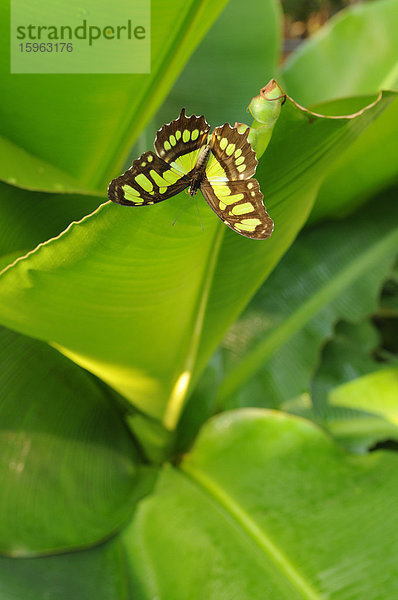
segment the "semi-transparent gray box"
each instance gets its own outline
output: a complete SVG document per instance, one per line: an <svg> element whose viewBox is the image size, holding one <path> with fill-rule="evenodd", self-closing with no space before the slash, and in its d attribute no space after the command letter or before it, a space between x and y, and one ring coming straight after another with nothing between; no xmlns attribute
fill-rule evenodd
<svg viewBox="0 0 398 600"><path fill-rule="evenodd" d="M150 73L150 0L11 0L10 63L11 73Z"/></svg>

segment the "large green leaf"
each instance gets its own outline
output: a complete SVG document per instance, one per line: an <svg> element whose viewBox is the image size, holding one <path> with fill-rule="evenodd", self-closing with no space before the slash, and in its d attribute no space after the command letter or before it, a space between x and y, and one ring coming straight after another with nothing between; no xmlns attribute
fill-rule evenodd
<svg viewBox="0 0 398 600"><path fill-rule="evenodd" d="M219 402L228 406L245 405L276 406L309 390L312 376L318 364L321 344L332 334L334 324L340 317L356 321L376 310L379 289L392 267L398 244L398 208L394 198L387 194L385 198L341 223L326 223L302 233L228 334L224 344L227 373L219 391Z"/></svg>
<svg viewBox="0 0 398 600"><path fill-rule="evenodd" d="M119 541L112 541L93 549L56 556L26 559L0 558L0 600L94 600L129 600L123 550Z"/></svg>
<svg viewBox="0 0 398 600"><path fill-rule="evenodd" d="M396 142L398 135L398 100L396 99L381 116L377 123L371 125L358 140L334 162L321 187L309 221L311 223L318 221L330 215L340 218L353 210L368 200L380 190L398 182L398 155Z"/></svg>
<svg viewBox="0 0 398 600"><path fill-rule="evenodd" d="M364 376L334 389L330 396L331 405L335 409L330 411L328 418L324 422L324 426L337 441L352 451L359 452L364 452L370 448L389 445L396 450L398 442L397 396L398 392L397 378L397 371L387 370Z"/></svg>
<svg viewBox="0 0 398 600"><path fill-rule="evenodd" d="M259 163L257 174L265 194L265 199L270 198L269 207L276 206L271 213L276 223L273 241L282 245L284 250L292 243L292 237L285 246L285 236L293 231L298 232L307 217L306 211L313 200L330 162L350 143L344 132L346 126L356 129L355 124L360 126L360 120L366 113L360 110L354 118L323 118L299 109L288 100L282 110L281 116L275 127L274 134L269 146ZM259 253L254 245L250 245L250 251L240 260L236 237L226 238L231 240L231 247L226 244L222 247L214 279L214 291L209 300L209 306L219 306L228 296L229 302L235 296L238 305L229 324L233 322L251 297L254 290L247 275L250 266L260 260ZM222 316L226 310L217 311L209 310L203 327L202 346L203 355L206 360L215 348L212 342L215 333L219 333L217 340L221 340L226 330L226 323ZM244 302L239 302L243 291L235 284L238 270L245 278L246 290ZM229 260L229 254L233 252L237 259L233 262ZM351 131L356 139L358 132ZM335 134L328 137L333 129ZM294 113L297 118L289 118ZM362 107L366 104L361 98ZM345 137L346 141L339 145ZM204 367L204 362L199 366Z"/></svg>
<svg viewBox="0 0 398 600"><path fill-rule="evenodd" d="M136 599L184 600L188 598L274 600L343 600L364 598L374 600L394 598L398 593L398 539L394 533L398 525L398 458L396 454L378 451L369 456L356 456L343 452L318 428L304 420L262 410L248 409L224 414L214 419L204 427L192 451L178 468L169 466L163 473L154 494L143 501L124 537Z"/></svg>
<svg viewBox="0 0 398 600"><path fill-rule="evenodd" d="M398 440L398 368L384 368L360 377L352 381L342 384L330 391L329 396L329 402L334 407L345 407L365 411L369 414L382 419L383 425L378 422L376 433L371 427L366 428L367 424L362 421L362 437L367 433L369 439L373 434L373 441L382 439L391 438ZM337 434L338 426L335 422L332 426L332 433ZM349 424L344 430L347 437Z"/></svg>
<svg viewBox="0 0 398 600"><path fill-rule="evenodd" d="M204 227L202 233L192 205L180 218L174 229L170 224L187 197L183 194L171 201L145 208L131 209L109 204L102 205L97 211L3 271L1 278L0 321L22 332L51 342L76 361L102 378L148 414L163 421L167 428L174 429L191 380L195 380L227 329L291 243L308 215L326 165L388 105L394 95L386 95L352 118L321 118L302 111L289 100L284 106L269 147L260 162L257 173L277 228L269 241L259 242L244 238L227 229L199 199Z"/></svg>
<svg viewBox="0 0 398 600"><path fill-rule="evenodd" d="M2 135L10 142L15 144L38 159L45 161L75 177L86 186L103 188L124 162L130 146L161 103L191 53L226 3L226 0L177 0L165 3L161 0L153 0L151 4L151 74L104 75L60 74L28 75L10 74L9 67L9 2L1 3L0 12L1 31L0 40L1 46L0 83ZM31 10L30 3L26 0L27 10ZM40 11L40 4L35 10ZM13 177L18 178L17 171ZM43 10L49 10L43 5Z"/></svg>
<svg viewBox="0 0 398 600"><path fill-rule="evenodd" d="M283 74L287 91L306 106L344 96L350 96L398 87L398 39L396 33L398 26L398 0L382 0L355 5L340 13L308 41L304 43L291 56L284 67ZM330 214L340 216L361 204L376 192L398 181L398 158L396 141L398 134L398 104L396 100L376 123L370 126L366 132L336 159L321 188L310 221L317 221Z"/></svg>
<svg viewBox="0 0 398 600"><path fill-rule="evenodd" d="M364 321L355 326L344 322L338 323L333 337L324 347L320 364L314 376L311 388L312 400L316 416L337 440L348 448L362 452L376 443L388 439L398 439L397 399L398 395L398 384L397 369L389 362L377 360L380 350L380 333L369 321Z"/></svg>
<svg viewBox="0 0 398 600"><path fill-rule="evenodd" d="M181 106L186 106L189 113L205 114L210 124L217 125L225 122L248 121L249 115L245 109L248 103L248 94L254 94L275 75L280 49L281 23L281 12L279 4L272 0L259 1L255 0L230 0L227 6L191 57L161 108L158 114L160 121L169 122Z"/></svg>
<svg viewBox="0 0 398 600"><path fill-rule="evenodd" d="M92 376L46 345L0 328L0 387L1 391L0 412L0 478L1 482L0 505L0 553L15 556L23 556L82 547L98 542L113 533L132 513L137 499L143 494L150 482L140 462L135 445L116 408Z"/></svg>
<svg viewBox="0 0 398 600"><path fill-rule="evenodd" d="M327 417L328 409L328 397L333 390L364 375L377 372L389 367L388 363L377 360L377 352L380 347L380 332L371 322L366 319L354 324L343 321L338 322L332 337L323 348L320 363L312 381L312 396L315 410L320 416Z"/></svg>
<svg viewBox="0 0 398 600"><path fill-rule="evenodd" d="M310 218L311 223L318 221L330 215L341 217L361 205L379 191L391 185L398 183L398 155L396 142L398 135L398 100L395 100L378 120L377 124L371 125L358 140L336 160L321 187Z"/></svg>
<svg viewBox="0 0 398 600"><path fill-rule="evenodd" d="M64 192L79 192L90 193L90 190L86 188L79 182L59 168L54 166L50 163L31 155L20 147L0 135L0 180L12 185L27 189L59 193Z"/></svg>
<svg viewBox="0 0 398 600"><path fill-rule="evenodd" d="M305 43L292 53L283 68L283 79L286 85L286 91L304 105L309 106L341 97L370 94L382 89L391 89L398 80L398 39L396 33L398 26L398 0L380 0L355 5L339 13Z"/></svg>
<svg viewBox="0 0 398 600"><path fill-rule="evenodd" d="M0 215L1 225L0 248L0 270L15 259L34 249L38 244L58 235L69 226L72 221L77 220L96 209L101 199L94 196L52 194L28 191L0 183Z"/></svg>

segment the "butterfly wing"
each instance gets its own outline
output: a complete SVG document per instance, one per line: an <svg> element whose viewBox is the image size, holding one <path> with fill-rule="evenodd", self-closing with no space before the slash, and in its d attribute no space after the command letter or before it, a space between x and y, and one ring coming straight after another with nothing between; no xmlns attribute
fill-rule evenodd
<svg viewBox="0 0 398 600"><path fill-rule="evenodd" d="M247 139L249 129L242 133L228 124L224 124L213 131L211 142L211 156L206 168L206 178L202 183L200 188L207 202L220 219L233 230L244 236L255 239L267 239L272 233L274 225L263 204L263 196L258 181L252 178L258 163L255 153Z"/></svg>
<svg viewBox="0 0 398 600"><path fill-rule="evenodd" d="M184 190L190 183L189 177L183 175L154 153L150 151L141 155L141 157L133 162L131 167L122 175L111 182L108 189L108 197L116 203L128 206L141 206L160 202Z"/></svg>
<svg viewBox="0 0 398 600"><path fill-rule="evenodd" d="M227 123L222 126L215 128L213 132L210 145L211 145L212 153L206 168L206 175L209 180L215 179L229 181L248 179L254 175L258 162L255 153L247 139L249 131L248 127L245 132L241 133Z"/></svg>
<svg viewBox="0 0 398 600"><path fill-rule="evenodd" d="M180 116L175 120L163 126L157 133L155 144L156 154L150 151L141 155L125 173L111 182L108 189L108 196L112 201L129 206L139 206L157 203L166 199L180 192L190 185L190 179L189 174L195 166L196 160L201 147L206 143L210 127L203 116L198 117L193 115L188 118L185 114L185 109L182 109Z"/></svg>
<svg viewBox="0 0 398 600"><path fill-rule="evenodd" d="M263 197L257 179L252 179L237 181L210 181L206 179L201 183L201 190L205 199L211 208L223 222L235 231L246 237L254 239L266 239L272 234L274 225L263 204Z"/></svg>
<svg viewBox="0 0 398 600"><path fill-rule="evenodd" d="M154 145L155 150L159 157L168 163L179 172L183 174L188 174L194 167L201 147L207 142L208 134L210 127L203 115L198 117L194 115L187 117L183 108L178 118L163 126L157 133Z"/></svg>

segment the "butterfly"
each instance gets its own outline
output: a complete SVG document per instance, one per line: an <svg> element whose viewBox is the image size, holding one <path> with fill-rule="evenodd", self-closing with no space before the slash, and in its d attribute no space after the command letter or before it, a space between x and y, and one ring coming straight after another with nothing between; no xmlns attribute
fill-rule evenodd
<svg viewBox="0 0 398 600"><path fill-rule="evenodd" d="M187 117L183 108L178 118L163 126L158 130L154 144L155 152L147 151L140 156L124 174L111 181L108 190L108 196L112 201L125 206L141 206L154 204L172 197L188 187L191 196L195 195L199 188L210 207L227 226L241 235L255 239L267 239L272 233L274 225L263 204L263 196L258 181L253 178L258 162L254 151L248 141L249 127L243 134L227 123L218 127L210 134L210 126L203 115Z"/></svg>

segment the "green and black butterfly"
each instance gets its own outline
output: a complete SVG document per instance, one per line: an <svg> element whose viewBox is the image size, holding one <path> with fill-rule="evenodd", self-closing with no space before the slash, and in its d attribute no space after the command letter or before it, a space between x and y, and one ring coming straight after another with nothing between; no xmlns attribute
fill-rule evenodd
<svg viewBox="0 0 398 600"><path fill-rule="evenodd" d="M213 133L209 134L210 127L203 116L198 117L194 115L187 117L183 108L178 119L164 125L157 133L154 145L156 153L149 151L141 155L125 173L111 182L108 189L108 197L114 202L128 206L141 206L161 202L189 187L189 192L192 197L200 189L206 201L219 218L232 229L244 236L256 239L267 239L273 231L273 222L265 209L258 181L252 178L258 164L255 153L247 139L249 127L243 134L227 123L214 129Z"/></svg>

